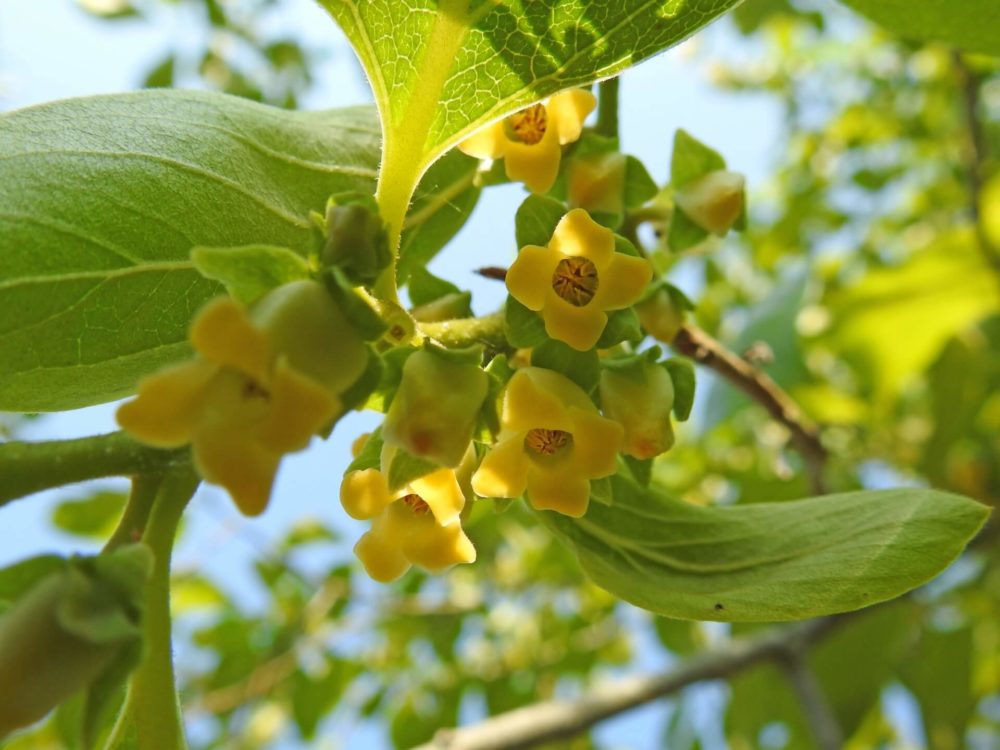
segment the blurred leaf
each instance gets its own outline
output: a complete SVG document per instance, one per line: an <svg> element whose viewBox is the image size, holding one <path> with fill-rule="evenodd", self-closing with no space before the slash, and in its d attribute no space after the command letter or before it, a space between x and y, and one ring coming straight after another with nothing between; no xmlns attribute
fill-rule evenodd
<svg viewBox="0 0 1000 750"><path fill-rule="evenodd" d="M455 284L439 278L428 271L422 266L416 266L410 274L407 286L411 303L416 306L425 305L452 294L461 293L460 289Z"/></svg>
<svg viewBox="0 0 1000 750"><path fill-rule="evenodd" d="M56 555L43 555L29 558L4 568L0 569L0 613L13 602L26 593L37 583L52 573L65 569L67 562L64 558Z"/></svg>
<svg viewBox="0 0 1000 750"><path fill-rule="evenodd" d="M987 268L968 233L954 233L941 236L935 243L898 267L873 270L852 286L832 293L827 302L834 326L823 339L848 356L872 378L876 398L884 405L896 397L902 387L915 376L923 372L952 335L1000 308L1000 295L994 274ZM776 362L782 359L776 348Z"/></svg>
<svg viewBox="0 0 1000 750"><path fill-rule="evenodd" d="M600 373L599 357L594 349L583 352L574 349L561 341L547 340L533 349L531 355L531 362L532 366L549 369L561 373L577 384L586 392L591 392L597 384Z"/></svg>
<svg viewBox="0 0 1000 750"><path fill-rule="evenodd" d="M696 388L696 378L693 363L685 358L675 357L665 361L663 365L670 374L674 389L674 395L673 412L678 421L685 422L689 417L693 406Z"/></svg>
<svg viewBox="0 0 1000 750"><path fill-rule="evenodd" d="M175 77L175 64L176 60L173 55L168 55L164 60L147 73L142 83L142 88L169 88L174 85Z"/></svg>
<svg viewBox="0 0 1000 750"><path fill-rule="evenodd" d="M995 55L1000 55L1000 34L996 33L1000 25L1000 8L994 0L962 0L956 3L952 0L841 0L848 5L888 29L891 33L906 39L941 41L967 51Z"/></svg>
<svg viewBox="0 0 1000 750"><path fill-rule="evenodd" d="M678 189L710 172L725 169L726 163L722 156L715 150L695 138L683 129L678 129L674 139L671 166L671 187Z"/></svg>
<svg viewBox="0 0 1000 750"><path fill-rule="evenodd" d="M338 704L350 682L362 671L358 665L336 657L328 657L325 666L325 672L316 678L302 670L297 670L291 680L291 699L292 713L302 738L306 740L314 740L320 721Z"/></svg>
<svg viewBox="0 0 1000 750"><path fill-rule="evenodd" d="M537 515L575 550L583 568L597 584L630 603L673 618L731 621L774 621L796 619L855 609L900 595L935 576L951 562L983 524L989 511L981 504L955 495L920 489L855 492L789 502L702 508L678 501L615 476L613 480L613 503L591 502L588 513L579 521L548 511Z"/></svg>
<svg viewBox="0 0 1000 750"><path fill-rule="evenodd" d="M108 538L114 530L124 508L127 498L124 493L114 492L96 492L88 497L63 501L53 509L52 524L61 530L75 535L88 538Z"/></svg>

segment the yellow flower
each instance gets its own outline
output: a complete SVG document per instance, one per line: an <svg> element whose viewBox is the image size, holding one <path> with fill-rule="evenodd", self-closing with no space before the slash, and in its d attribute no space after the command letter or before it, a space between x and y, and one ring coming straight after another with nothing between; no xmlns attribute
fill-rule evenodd
<svg viewBox="0 0 1000 750"><path fill-rule="evenodd" d="M343 410L339 395L360 376L367 362L367 351L325 289L314 281L301 281L279 288L261 300L251 314L230 298L217 298L202 309L191 324L190 339L200 357L167 368L141 380L136 398L118 408L118 424L143 443L165 448L192 444L195 464L205 480L224 486L244 515L257 515L265 509L281 456L307 447L313 435Z"/></svg>
<svg viewBox="0 0 1000 750"><path fill-rule="evenodd" d="M390 492L385 475L377 469L367 469L347 473L341 486L340 499L348 514L359 520L373 520L371 530L364 534L354 549L369 575L379 582L390 582L402 576L413 564L434 572L439 572L455 564L475 562L477 552L462 529L460 516L465 500L454 469L440 469L413 481L397 492Z"/></svg>
<svg viewBox="0 0 1000 750"><path fill-rule="evenodd" d="M513 498L527 493L527 499L535 509L554 510L569 516L580 517L587 511L590 494L590 480L610 475L615 472L616 456L623 439L623 426L599 415L596 408L584 391L560 373L530 366L515 373L505 390L501 413L501 431L496 445L486 456L472 478L472 488L479 496Z"/></svg>
<svg viewBox="0 0 1000 750"><path fill-rule="evenodd" d="M620 215L624 212L625 183L627 163L626 156L618 152L609 152L575 157L570 163L568 171L568 202L570 206L582 208L591 213L598 213Z"/></svg>
<svg viewBox="0 0 1000 750"><path fill-rule="evenodd" d="M719 236L725 236L738 221L744 210L745 180L742 174L724 170L717 170L708 173L687 184L674 195L676 203L692 221L706 231Z"/></svg>
<svg viewBox="0 0 1000 750"><path fill-rule="evenodd" d="M671 419L671 412L675 395L672 378L664 366L644 359L625 367L604 369L600 375L599 387L602 409L606 416L621 424L624 429L623 453L638 459L650 459L670 449L674 443L674 434Z"/></svg>
<svg viewBox="0 0 1000 750"><path fill-rule="evenodd" d="M611 231L593 221L584 209L572 209L560 220L547 247L529 245L522 248L507 274L506 283L511 296L529 309L541 312L548 335L580 351L589 350L596 345L607 323L606 311L625 308L637 300L652 277L652 267L645 259L615 252L615 238Z"/></svg>
<svg viewBox="0 0 1000 750"><path fill-rule="evenodd" d="M457 146L462 152L479 159L493 159L504 158L506 173L509 179L522 182L534 193L545 193L552 187L558 173L563 146L580 138L584 121L596 105L596 98L588 91L573 89L556 94L547 101L530 106L482 129Z"/></svg>

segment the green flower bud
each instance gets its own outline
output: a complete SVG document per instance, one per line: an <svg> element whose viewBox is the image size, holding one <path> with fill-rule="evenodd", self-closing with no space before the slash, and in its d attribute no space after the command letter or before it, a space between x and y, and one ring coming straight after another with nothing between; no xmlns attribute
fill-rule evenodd
<svg viewBox="0 0 1000 750"><path fill-rule="evenodd" d="M488 377L479 365L455 353L422 349L409 356L403 367L401 383L388 411L381 433L385 444L401 448L412 455L446 467L454 467L459 465L470 443L479 413L487 395Z"/></svg>
<svg viewBox="0 0 1000 750"><path fill-rule="evenodd" d="M625 210L625 202L626 156L618 152L588 154L572 158L568 172L568 201L571 208L584 208L590 213L621 215Z"/></svg>
<svg viewBox="0 0 1000 750"><path fill-rule="evenodd" d="M368 363L368 350L362 339L328 291L321 283L310 280L302 280L278 287L263 297L251 310L251 318L256 326L265 331L276 354L286 357L291 367L327 387L334 394L341 394L360 377Z"/></svg>
<svg viewBox="0 0 1000 750"><path fill-rule="evenodd" d="M684 308L667 287L661 287L636 304L634 308L642 326L653 338L665 343L670 343L684 324Z"/></svg>
<svg viewBox="0 0 1000 750"><path fill-rule="evenodd" d="M374 200L369 196L358 194L345 194L332 197L327 207L325 222L326 241L320 256L324 265L340 267L352 281L358 284L372 284L381 270L391 263L386 226L379 214Z"/></svg>
<svg viewBox="0 0 1000 750"><path fill-rule="evenodd" d="M675 201L678 207L696 224L705 230L718 236L724 236L739 220L744 210L745 179L741 174L725 170L716 170L692 181L676 192Z"/></svg>
<svg viewBox="0 0 1000 750"><path fill-rule="evenodd" d="M141 637L142 590L152 568L152 557L145 545L133 545L100 557L75 559L62 570L44 578L17 601L0 619L0 684L3 688L3 698L0 702L0 737L37 721L62 702L94 683L126 649L132 649Z"/></svg>
<svg viewBox="0 0 1000 750"><path fill-rule="evenodd" d="M601 373L599 386L602 408L606 416L620 423L625 431L622 452L637 459L650 459L670 449L675 441L670 415L674 399L674 391L672 379L664 366L642 358L622 367L605 368Z"/></svg>

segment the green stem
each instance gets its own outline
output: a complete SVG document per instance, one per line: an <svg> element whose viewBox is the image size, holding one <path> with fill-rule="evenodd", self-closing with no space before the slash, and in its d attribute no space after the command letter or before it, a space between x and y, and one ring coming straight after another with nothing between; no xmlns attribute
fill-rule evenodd
<svg viewBox="0 0 1000 750"><path fill-rule="evenodd" d="M145 529L156 497L163 482L163 476L158 474L133 476L131 489L127 503L118 525L104 547L102 551L107 552L127 544L139 541Z"/></svg>
<svg viewBox="0 0 1000 750"><path fill-rule="evenodd" d="M189 449L163 450L142 445L121 432L80 439L31 443L15 441L0 444L0 506L20 497L50 488L96 478L161 473L168 469L186 465L190 462Z"/></svg>
<svg viewBox="0 0 1000 750"><path fill-rule="evenodd" d="M125 703L105 750L117 748L127 741L135 741L138 750L187 750L176 689L172 656L170 602L170 569L172 548L180 519L199 482L199 477L189 468L165 476L157 494L142 539L154 553L154 568L147 586L143 624L144 636L144 656L131 678Z"/></svg>
<svg viewBox="0 0 1000 750"><path fill-rule="evenodd" d="M599 94L597 120L595 129L598 134L614 138L619 137L619 77L614 77L601 82L598 86Z"/></svg>
<svg viewBox="0 0 1000 750"><path fill-rule="evenodd" d="M478 344L484 344L494 349L502 350L511 348L503 332L503 312L498 312L479 318L468 318L432 323L423 323L418 326L420 332L426 336L449 348L460 348Z"/></svg>

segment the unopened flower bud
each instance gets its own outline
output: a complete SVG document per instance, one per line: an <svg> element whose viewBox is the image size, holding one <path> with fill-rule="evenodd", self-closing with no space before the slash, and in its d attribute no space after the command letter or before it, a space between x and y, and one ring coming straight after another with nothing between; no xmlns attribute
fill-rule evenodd
<svg viewBox="0 0 1000 750"><path fill-rule="evenodd" d="M568 173L568 201L571 208L582 208L593 214L612 214L619 215L624 212L624 199L626 168L626 156L618 152L579 155L572 160Z"/></svg>
<svg viewBox="0 0 1000 750"><path fill-rule="evenodd" d="M442 466L454 467L459 465L471 441L477 418L487 394L489 376L476 364L458 359L454 355L423 349L409 356L404 364L400 386L389 408L382 432L385 443Z"/></svg>
<svg viewBox="0 0 1000 750"><path fill-rule="evenodd" d="M624 441L621 452L638 459L650 459L670 449L675 441L670 417L674 399L674 390L672 380L666 369L661 365L642 359L627 367L603 369L599 384L602 407L605 415L624 426Z"/></svg>
<svg viewBox="0 0 1000 750"><path fill-rule="evenodd" d="M705 230L718 236L723 236L737 223L744 209L745 178L741 174L725 170L716 170L686 184L675 193L676 204L692 221Z"/></svg>
<svg viewBox="0 0 1000 750"><path fill-rule="evenodd" d="M684 308L667 288L661 286L655 292L636 304L634 309L638 316L641 324L648 334L659 341L666 343L671 343L684 323Z"/></svg>
<svg viewBox="0 0 1000 750"><path fill-rule="evenodd" d="M147 547L136 545L99 557L72 561L62 570L46 577L20 598L0 619L0 685L4 688L0 708L0 738L12 731L38 721L58 705L95 682L125 649L133 647L141 636L140 622L143 585L151 570L152 560Z"/></svg>
<svg viewBox="0 0 1000 750"><path fill-rule="evenodd" d="M326 240L321 257L324 265L340 267L351 280L359 284L371 284L391 260L386 228L370 196L347 196L338 200L336 195L327 207L326 220Z"/></svg>

